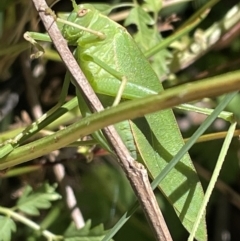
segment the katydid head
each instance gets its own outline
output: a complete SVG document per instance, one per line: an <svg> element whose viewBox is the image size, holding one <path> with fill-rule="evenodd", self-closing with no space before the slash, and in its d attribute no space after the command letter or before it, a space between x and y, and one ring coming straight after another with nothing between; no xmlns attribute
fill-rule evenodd
<svg viewBox="0 0 240 241"><path fill-rule="evenodd" d="M73 6L74 10L73 11L69 16L63 28L63 36L67 39L70 44L76 44L76 43L81 36L83 36L85 32L89 32L95 35L101 39L104 39L105 37L102 33L95 31L91 30L89 27L91 23L92 20L98 15L98 11L90 4L83 4L77 5L74 0L73 2Z"/></svg>

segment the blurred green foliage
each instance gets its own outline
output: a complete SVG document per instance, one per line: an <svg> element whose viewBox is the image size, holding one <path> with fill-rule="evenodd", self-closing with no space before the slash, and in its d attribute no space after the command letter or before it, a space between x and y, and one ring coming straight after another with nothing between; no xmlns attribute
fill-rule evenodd
<svg viewBox="0 0 240 241"><path fill-rule="evenodd" d="M89 230L93 227L102 223L104 224L104 229L109 229L131 205L135 199L134 195L122 171L106 153L103 158L92 152L93 162L87 163L88 155L74 154L76 158L68 157L59 160L66 167L66 178L70 180L76 195L78 204L83 214L85 220L92 220ZM2 97L7 92L15 91L13 84L6 82L10 78L22 77L18 82L25 88L19 92L20 100L18 104L1 123L1 130L18 129L27 122L22 111L27 111L32 116L27 96L29 90L27 85L24 81L24 74L21 66L31 52L29 44L21 37L26 30L44 31L35 11L28 0L11 1L7 0L1 0L0 5L0 92ZM180 84L187 81L193 81L207 76L211 76L239 69L239 53L240 49L239 24L235 24L232 28L225 32L231 37L224 42L218 42L202 55L175 73L170 72L165 79L164 86L169 87L173 84ZM3 174L0 183L0 205L9 207L15 205L18 199L22 194L22 186L28 184L36 188L47 180L50 184L56 182L52 168L55 164L50 162L51 157L45 157L44 160L40 159L15 168L18 172L12 177ZM44 110L49 108L56 101L57 89L61 87L61 80L55 87L54 80L63 78L64 68L62 64L45 59L33 61L33 69L40 63L45 73L41 83L33 82L36 87ZM183 22L177 18L186 20L201 6L207 2L206 0L197 0L167 7L160 12L159 21L159 27L168 26L168 31L161 33L165 38ZM213 214L219 211L218 201L228 197L229 191L218 188L208 210L209 234L209 240L213 240L224 228L231 234L232 240L238 240L239 231L230 229L232 222L239 223L240 215L235 214L230 197L227 201L228 212L224 217L228 222L221 231L216 228L217 218ZM49 212L41 211L41 215L34 218L34 222L41 224L48 224L44 227L61 236L67 229L71 221L70 213L65 204L64 195L62 200L54 203ZM127 240L150 241L154 239L140 208L116 236L114 240ZM219 179L225 182L228 188L233 187L239 191L239 141L234 138ZM207 170L212 172L223 140L213 141L196 144L190 152L193 161L199 163ZM172 209L161 194L156 190L156 194L174 240L186 240L187 234L181 225ZM239 1L221 1L214 7L209 15L199 27L203 32L215 23L221 20L232 6L237 5ZM177 117L184 126L182 130L184 136L189 137L201 123L201 117L177 112ZM13 235L11 240L44 240L38 232L30 230L27 226L19 225L19 229ZM71 2L62 0L52 7L56 11L71 10ZM229 105L228 110L234 113L238 119L240 115L239 96ZM209 130L209 133L227 130L227 124L216 122ZM184 54L189 44L194 38L194 32L179 41L187 46L179 51ZM208 107L214 107L221 99L220 97L207 102ZM10 221L10 228L0 240L9 240L7 233L14 229L14 224ZM51 90L53 94L48 101L44 102L46 95L46 90ZM173 55L176 48L171 46L168 50ZM4 101L0 100L0 107L4 106ZM169 17L176 13L178 18ZM75 91L71 90L68 95L72 95ZM206 185L206 180L202 178L203 184ZM166 68L165 62L161 68ZM114 0L115 4L120 2ZM38 171L34 168L38 166ZM58 188L60 194L62 190Z"/></svg>

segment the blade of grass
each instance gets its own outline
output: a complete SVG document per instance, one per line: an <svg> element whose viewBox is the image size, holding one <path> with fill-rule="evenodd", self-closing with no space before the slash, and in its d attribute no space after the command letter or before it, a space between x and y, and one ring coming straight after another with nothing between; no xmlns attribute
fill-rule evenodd
<svg viewBox="0 0 240 241"><path fill-rule="evenodd" d="M188 241L193 241L196 231L203 215L205 211L207 204L209 200L214 187L220 172L223 163L233 137L234 132L236 127L237 122L235 122L230 125L227 135L225 139L220 153L218 158L217 163L215 168L211 179L206 192L200 209L197 216L196 220L194 224L193 229L188 239Z"/></svg>
<svg viewBox="0 0 240 241"><path fill-rule="evenodd" d="M207 117L206 119L192 136L180 150L177 154L163 170L154 180L151 184L152 188L155 189L166 176L189 150L197 140L205 131L212 123L224 109L232 99L236 96L238 92L234 92L227 95L226 96L220 103L212 113L212 114ZM131 216L137 209L139 206L138 202L135 202L133 206L123 215L115 225L106 235L102 240L103 241L109 241L120 229L128 220Z"/></svg>

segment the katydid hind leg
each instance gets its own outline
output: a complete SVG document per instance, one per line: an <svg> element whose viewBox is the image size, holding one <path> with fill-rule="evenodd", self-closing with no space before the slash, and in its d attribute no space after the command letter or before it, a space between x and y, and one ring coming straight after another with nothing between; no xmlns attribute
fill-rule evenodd
<svg viewBox="0 0 240 241"><path fill-rule="evenodd" d="M117 106L120 102L125 88L127 83L127 78L124 76L123 76L120 86L115 98L112 106Z"/></svg>
<svg viewBox="0 0 240 241"><path fill-rule="evenodd" d="M83 96L77 88L76 89L76 93L78 101L79 109L81 113L82 117L84 117L88 116L92 114L92 112L86 102L86 101ZM101 130L100 130L91 134L94 140L98 141L102 147L110 152L112 152L112 150L110 149L108 141L106 139L103 134Z"/></svg>

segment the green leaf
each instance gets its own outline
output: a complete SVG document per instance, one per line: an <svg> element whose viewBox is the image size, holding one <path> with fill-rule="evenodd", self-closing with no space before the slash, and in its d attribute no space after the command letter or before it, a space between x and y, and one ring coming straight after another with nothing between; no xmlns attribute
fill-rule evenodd
<svg viewBox="0 0 240 241"><path fill-rule="evenodd" d="M148 29L148 25L154 25L155 23L152 17L140 7L138 6L136 7L131 9L130 13L129 14L124 23L124 26L128 26L132 24L135 24L137 27L139 34L139 42L141 43L149 43L145 39L149 37L146 35ZM148 44L147 45L144 47L148 47Z"/></svg>
<svg viewBox="0 0 240 241"><path fill-rule="evenodd" d="M15 232L16 231L16 227L15 223L12 219L8 217L0 216L0 241L7 241L11 240L11 232Z"/></svg>
<svg viewBox="0 0 240 241"><path fill-rule="evenodd" d="M157 28L153 27L149 27L149 25L154 25L155 23L151 16L140 7L135 7L130 11L129 15L125 21L123 26L129 26L130 24L134 24L136 25L138 30L136 34L133 35L135 41L143 53L150 49L158 44L162 41L162 37L161 36L158 32ZM170 53L168 50L165 49L152 56L150 60L152 67L155 71L159 78L166 75L169 71L167 64L168 63L167 59L170 59L172 55Z"/></svg>
<svg viewBox="0 0 240 241"><path fill-rule="evenodd" d="M51 205L51 201L54 201L60 199L61 197L58 193L54 192L56 187L50 186L49 184L45 184L35 191L34 192L30 186L28 186L25 188L21 197L18 201L17 204L17 208L23 212L30 215L39 215L39 209L46 209L50 207Z"/></svg>
<svg viewBox="0 0 240 241"><path fill-rule="evenodd" d="M67 230L64 235L64 241L101 241L105 235L107 233L104 230L103 224L99 224L99 225L91 229L91 220L88 220L83 228L79 229L76 229L75 225L72 223Z"/></svg>
<svg viewBox="0 0 240 241"><path fill-rule="evenodd" d="M171 58L172 60L172 55L167 49L163 49L156 54L150 58L150 61L151 65L160 80L163 76L169 74L169 70L168 63L169 65ZM149 42L148 43L148 48L143 49L143 47L142 46L143 52L145 52L147 51L158 44L163 41L163 40L160 34L154 29L148 29Z"/></svg>
<svg viewBox="0 0 240 241"><path fill-rule="evenodd" d="M144 2L143 7L147 9L149 11L157 13L161 10L162 6L162 0L144 0L145 4Z"/></svg>

